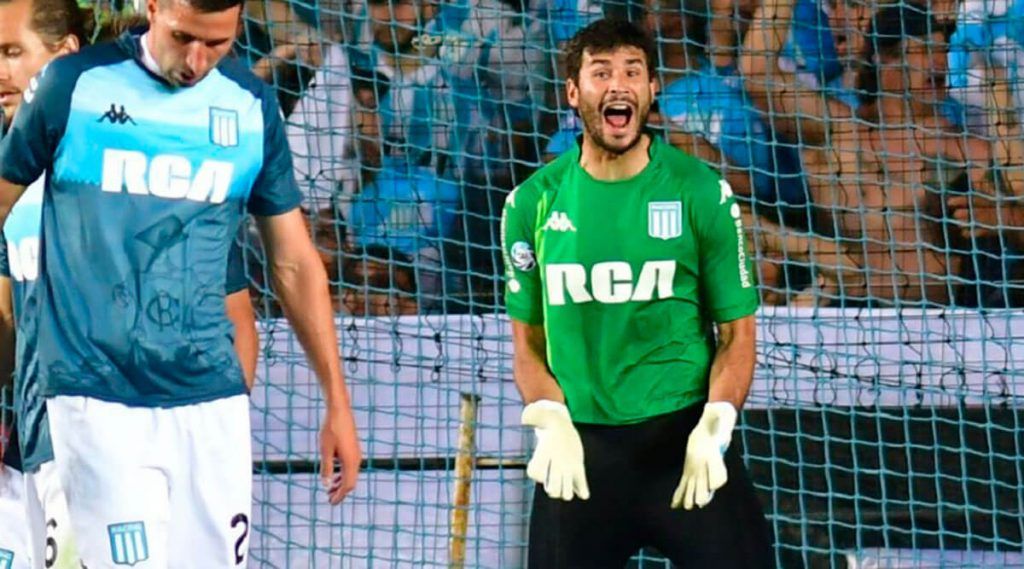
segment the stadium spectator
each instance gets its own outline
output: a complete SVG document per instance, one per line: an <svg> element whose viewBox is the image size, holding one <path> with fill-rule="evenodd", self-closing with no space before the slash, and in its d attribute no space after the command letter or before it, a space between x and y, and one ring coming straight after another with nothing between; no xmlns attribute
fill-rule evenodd
<svg viewBox="0 0 1024 569"><path fill-rule="evenodd" d="M1013 62L1007 69L993 59L976 70L981 77L977 85L982 106L974 115L984 126L983 134L991 143L992 167L988 176L968 194L951 197L947 202L948 212L962 241L954 246L974 256L967 268L965 292L961 300L962 304L995 308L1024 305L1024 259L1020 256L1024 245L1024 140L1021 133L1019 108L1016 104L1015 77L1017 70Z"/></svg>
<svg viewBox="0 0 1024 569"><path fill-rule="evenodd" d="M829 84L841 78L845 66L860 55L869 18L875 3L864 0L797 0L794 6L794 17L779 62L787 70L798 74L801 80L816 86ZM711 20L709 28L709 49L713 64L718 68L732 68L735 64L735 39L744 37L754 12L760 3L760 0L711 0Z"/></svg>
<svg viewBox="0 0 1024 569"><path fill-rule="evenodd" d="M412 164L433 167L440 176L461 179L471 174L486 176L508 168L508 140L497 140L493 133L509 133L513 123L530 126L534 106L529 98L529 87L524 84L530 74L526 61L526 45L520 29L511 21L509 10L498 2L469 2L464 0L439 4L384 0L368 0L369 38L359 41L361 61L353 62L357 67L374 70L388 81L387 94L380 102L387 154L406 158Z"/></svg>
<svg viewBox="0 0 1024 569"><path fill-rule="evenodd" d="M451 283L457 282L450 259L446 258L445 241L455 223L459 199L459 186L452 181L438 178L429 167L410 165L402 158L384 157L383 166L372 182L353 198L350 211L349 227L354 245L363 248L373 245L383 245L410 257L414 260L424 300L424 310L445 309L452 293Z"/></svg>
<svg viewBox="0 0 1024 569"><path fill-rule="evenodd" d="M438 4L368 0L369 38L359 41L360 52L353 62L354 67L373 71L384 84L378 86L378 111L383 141L383 166L379 176L412 187L425 176L461 184L461 201L466 213L461 226L467 238L464 249L458 252L475 273L489 277L482 286L493 298L497 290L495 275L497 233L496 222L502 199L513 184L513 161L522 162L518 149L530 149L535 110L527 80L531 74L523 31L507 6L492 0L471 3L465 0ZM444 283L450 299L461 294L468 286L462 277ZM456 236L457 226L453 223L439 226L441 239ZM434 255L451 259L444 265L454 268L453 251L433 251ZM433 288L425 279L419 284L426 295ZM403 183L400 178L413 176Z"/></svg>
<svg viewBox="0 0 1024 569"><path fill-rule="evenodd" d="M800 83L792 73L779 68L778 59L793 13L793 0L764 3L758 10L741 52L740 66L753 101L770 116L779 134L801 144L803 162L821 227L831 229L858 264L855 270L835 270L836 286L842 290L842 302L945 304L952 299L963 258L950 254L942 223L944 193L965 185L982 183L989 152L981 141L969 139L947 116L945 40L940 24L922 8L910 3L885 7L874 14L858 83L862 96L855 107Z"/></svg>
<svg viewBox="0 0 1024 569"><path fill-rule="evenodd" d="M527 37L531 46L539 46L543 51L543 58L533 67L534 89L540 96L544 106L538 121L540 131L543 135L541 143L542 162L546 162L569 149L574 143L574 139L580 130L579 119L564 99L564 49L567 42L577 31L603 16L603 2L599 0L540 0L531 3L525 13Z"/></svg>
<svg viewBox="0 0 1024 569"><path fill-rule="evenodd" d="M355 108L354 92L348 57L344 45L332 44L325 47L322 64L317 68L311 82L298 100L288 119L286 131L293 155L297 182L304 195L303 206L311 211L331 208L339 194L357 192L359 168L355 144L354 118Z"/></svg>
<svg viewBox="0 0 1024 569"><path fill-rule="evenodd" d="M757 198L759 202L771 205L780 202L799 205L808 201L795 146L774 141L770 128L745 94L739 77L717 73L704 54L706 18L695 15L706 12L707 0L689 0L684 4L669 0L647 0L647 24L656 38L660 57L659 73L662 90L658 98L660 115L674 145L736 175L726 176L734 190L742 196Z"/></svg>
<svg viewBox="0 0 1024 569"><path fill-rule="evenodd" d="M342 303L347 313L356 316L392 316L411 315L418 313L417 296L417 287L414 265L409 257L393 249L379 245L371 245L356 250L345 260L342 281Z"/></svg>
<svg viewBox="0 0 1024 569"><path fill-rule="evenodd" d="M983 0L965 0L958 11L955 31L950 38L949 63L949 84L951 95L969 107L969 125L973 132L988 135L993 124L987 121L985 91L982 85L989 62L1007 69L1010 75L1011 93L1010 108L1015 109L1018 114L1024 112L1024 92L1020 85L1024 78L1020 71L1024 62L1024 26L1020 25L1024 15L1024 2L1016 0L987 1Z"/></svg>
<svg viewBox="0 0 1024 569"><path fill-rule="evenodd" d="M769 126L742 90L741 78L730 72L715 69L705 55L708 0L690 0L682 4L663 0L647 0L647 24L657 41L659 53L659 76L662 86L658 99L661 121L672 144L720 169L736 193L744 212L745 226L754 236L783 213L806 226L807 213L803 207L778 207L783 205L802 206L807 203L807 194L795 145L775 142ZM801 283L807 281L806 271L761 247L762 241L752 239L756 247L762 295L765 304L779 304L787 301L786 288L799 288Z"/></svg>

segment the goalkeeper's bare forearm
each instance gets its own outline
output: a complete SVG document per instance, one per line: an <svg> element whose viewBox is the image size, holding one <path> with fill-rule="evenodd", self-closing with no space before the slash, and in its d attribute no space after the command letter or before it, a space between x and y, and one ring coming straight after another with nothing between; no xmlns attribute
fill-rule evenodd
<svg viewBox="0 0 1024 569"><path fill-rule="evenodd" d="M562 390L548 369L546 351L546 334L542 324L533 325L511 319L514 354L513 369L516 385L525 403L529 404L541 400L548 400L564 404L565 400Z"/></svg>
<svg viewBox="0 0 1024 569"><path fill-rule="evenodd" d="M711 369L709 381L709 401L728 401L738 410L742 408L752 382L756 356L756 323L754 314L734 321L718 324L718 345Z"/></svg>

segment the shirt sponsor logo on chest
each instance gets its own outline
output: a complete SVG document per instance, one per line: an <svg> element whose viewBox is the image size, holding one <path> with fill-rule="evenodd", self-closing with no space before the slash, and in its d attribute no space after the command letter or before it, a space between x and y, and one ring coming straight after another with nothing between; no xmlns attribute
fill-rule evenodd
<svg viewBox="0 0 1024 569"><path fill-rule="evenodd" d="M103 154L102 177L102 191L112 193L126 193L138 195L150 195L164 199L183 200L220 204L226 200L230 189L234 168L233 163L214 160L203 160L197 169L193 169L192 163L187 157L170 154L161 154L150 158L142 152L126 150L106 149Z"/></svg>
<svg viewBox="0 0 1024 569"><path fill-rule="evenodd" d="M676 261L672 260L646 261L642 266L638 277L634 283L634 271L629 263L621 261L598 262L589 269L589 283L587 267L578 263L560 263L544 265L548 305L559 306L569 304L580 304L595 301L601 304L619 304L629 302L642 302L674 297L673 285L676 269Z"/></svg>

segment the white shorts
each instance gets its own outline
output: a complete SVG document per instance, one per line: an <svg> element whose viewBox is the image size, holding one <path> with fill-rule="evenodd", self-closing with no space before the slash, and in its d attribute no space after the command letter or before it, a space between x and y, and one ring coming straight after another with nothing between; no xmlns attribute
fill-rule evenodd
<svg viewBox="0 0 1024 569"><path fill-rule="evenodd" d="M35 473L25 473L25 504L32 549L33 569L80 569L80 564L71 529L65 496L53 460L42 464Z"/></svg>
<svg viewBox="0 0 1024 569"><path fill-rule="evenodd" d="M22 473L8 466L4 465L0 475L0 569L31 569L30 546L30 541L25 513L24 484Z"/></svg>
<svg viewBox="0 0 1024 569"><path fill-rule="evenodd" d="M250 526L252 467L248 396L243 395L202 403L169 408L132 407L85 397L61 396L47 400L56 467L66 495L72 526L81 560L90 569L109 569L128 566L138 569L212 569L241 567L246 565Z"/></svg>

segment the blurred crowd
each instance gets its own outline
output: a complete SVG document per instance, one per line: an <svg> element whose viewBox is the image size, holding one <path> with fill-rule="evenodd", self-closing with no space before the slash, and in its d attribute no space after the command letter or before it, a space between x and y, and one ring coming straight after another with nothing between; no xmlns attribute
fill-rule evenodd
<svg viewBox="0 0 1024 569"><path fill-rule="evenodd" d="M742 199L746 228L755 254L765 304L852 307L1003 307L1024 305L1024 141L1020 129L1024 82L1017 75L1024 60L1024 0L918 0L893 3L857 0L322 0L314 5L288 0L248 1L238 54L278 90L310 225L332 279L338 311L358 315L489 312L500 309L502 287L498 227L504 196L546 161L572 146L580 125L565 102L561 47L579 29L602 15L644 21L658 44L660 93L650 123L656 134L719 169ZM274 312L270 295L263 295L263 310Z"/></svg>

